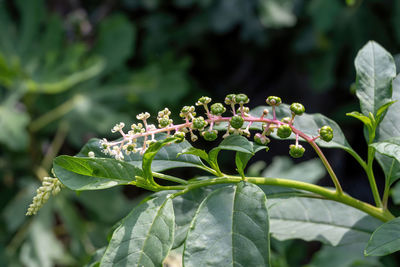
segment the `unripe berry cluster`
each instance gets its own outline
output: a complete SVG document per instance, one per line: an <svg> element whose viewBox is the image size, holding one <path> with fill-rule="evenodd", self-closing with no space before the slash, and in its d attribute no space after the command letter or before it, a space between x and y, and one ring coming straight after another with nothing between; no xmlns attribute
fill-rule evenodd
<svg viewBox="0 0 400 267"><path fill-rule="evenodd" d="M204 107L205 113L205 117L197 115L195 106L184 106L178 115L185 121L181 124L174 124L172 119L170 119L171 112L166 108L159 112L157 117L158 123L158 128L152 124L148 124L147 119L150 119L150 114L146 112L137 115L137 119L143 122L131 125L131 130L126 133L123 130L125 124L121 122L112 128L112 132L119 132L122 136L122 140L114 141L108 141L104 138L101 143L103 153L108 154L119 160L123 160L125 155L137 152L144 153L151 143L156 141L154 136L159 133L165 133L168 135L172 135L177 138L177 142L181 142L185 140L186 134L189 134L192 141L196 141L198 138L194 131L198 131L203 138L208 141L213 141L217 139L218 135L218 131L214 129L214 125L217 125L223 122L227 123L227 128L223 138L233 134L251 136L250 129L251 125L255 122L262 122L262 131L254 134L253 140L258 144L266 146L270 142L269 135L276 131L276 135L281 138L288 138L294 134L296 143L289 146L289 153L292 157L297 158L303 156L305 149L298 142L300 137L309 142L313 142L318 138L328 142L333 139L333 131L331 127L327 126L323 126L319 131L319 136L315 137L308 137L293 126L294 121L296 116L302 115L305 111L304 105L297 103L290 104L290 110L293 117L285 117L280 120L276 118L276 108L283 103L281 98L276 96L270 96L266 99L266 103L271 106L272 112L272 118L267 118L270 112L266 108L258 118L249 114L249 108L244 106L250 102L248 96L244 94L230 94L225 97L224 102L230 109L232 116L228 117L221 117L228 109L221 103L212 103L209 109L209 105L213 99L205 96L199 98L195 105ZM142 146L138 147L137 141L138 138L145 138Z"/></svg>

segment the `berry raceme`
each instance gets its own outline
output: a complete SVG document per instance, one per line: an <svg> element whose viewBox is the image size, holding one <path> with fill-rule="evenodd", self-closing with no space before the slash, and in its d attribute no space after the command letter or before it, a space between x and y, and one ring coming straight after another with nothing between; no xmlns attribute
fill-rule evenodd
<svg viewBox="0 0 400 267"><path fill-rule="evenodd" d="M205 117L201 116L196 116L196 110L195 106L184 106L179 113L184 122L180 124L175 124L170 118L171 112L166 108L157 113L158 128L154 125L147 122L150 117L149 113L145 112L138 115L137 119L143 121L130 126L131 130L124 132L125 124L121 122L112 128L113 133L118 132L122 135L122 139L111 141L104 139L99 142L103 153L108 154L119 160L123 160L125 155L138 152L143 154L152 143L156 142L155 135L161 133L165 133L169 136L172 135L177 138L176 143L183 142L189 133L190 141L196 141L198 138L194 131L198 131L203 138L208 141L213 141L217 139L218 135L218 131L212 127L224 122L228 123L226 133L222 136L224 138L232 134L237 134L251 137L250 126L256 122L262 123L262 131L254 134L254 142L260 145L267 145L271 140L267 137L276 130L277 136L281 138L289 138L293 133L296 137L296 144L290 145L289 155L296 158L303 156L305 149L298 142L299 137L310 143L314 142L318 138L328 142L332 140L333 136L333 129L329 126L324 126L320 128L318 137L311 137L296 129L293 125L295 115L300 115L304 113L305 109L303 105L299 103L293 103L290 107L293 117L285 117L280 120L276 118L275 108L282 103L281 98L276 96L270 96L266 99L266 103L270 105L272 109L272 118L268 118L269 113L268 109L264 109L262 114L258 117L249 114L249 108L244 105L250 102L246 94L230 94L225 97L224 103L230 108L233 115L230 117L222 117L222 114L226 112L226 107L221 103L215 103L208 107L212 100L206 96L201 97L196 103L196 106L203 106L205 111ZM139 138L144 140L142 145L137 144Z"/></svg>

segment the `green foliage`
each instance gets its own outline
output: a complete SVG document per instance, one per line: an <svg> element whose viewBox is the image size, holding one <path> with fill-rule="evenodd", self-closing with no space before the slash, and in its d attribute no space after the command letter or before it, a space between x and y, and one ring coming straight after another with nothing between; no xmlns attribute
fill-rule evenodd
<svg viewBox="0 0 400 267"><path fill-rule="evenodd" d="M375 230L370 239L364 253L368 256L381 256L393 253L400 250L400 217L397 218L384 224Z"/></svg>
<svg viewBox="0 0 400 267"><path fill-rule="evenodd" d="M114 186L127 184L136 182L136 176L142 176L143 174L142 170L130 164L113 159L95 158L80 158L68 156L59 156L54 161L53 167L56 177L62 177L60 179L63 184L73 190L95 190L109 188Z"/></svg>
<svg viewBox="0 0 400 267"><path fill-rule="evenodd" d="M160 266L171 248L174 240L174 212L172 204L172 200L167 197L156 197L141 204L132 211L127 217L122 220L121 224L114 232L107 248L100 262L100 266Z"/></svg>
<svg viewBox="0 0 400 267"><path fill-rule="evenodd" d="M243 182L233 186L228 186L216 190L205 198L200 206L193 219L188 233L186 238L183 256L183 263L187 266L234 266L238 264L245 266L270 266L269 261L269 229L267 203L265 195L257 186Z"/></svg>
<svg viewBox="0 0 400 267"><path fill-rule="evenodd" d="M355 66L357 73L357 87L356 94L360 101L361 110L364 115L371 113L375 116L377 116L378 109L389 102L392 94L391 81L396 77L396 67L393 58L385 49L375 42L371 41L360 50L355 60Z"/></svg>

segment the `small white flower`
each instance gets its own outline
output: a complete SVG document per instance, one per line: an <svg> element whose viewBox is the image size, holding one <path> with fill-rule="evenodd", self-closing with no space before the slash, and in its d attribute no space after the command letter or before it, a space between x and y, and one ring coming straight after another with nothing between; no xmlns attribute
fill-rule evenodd
<svg viewBox="0 0 400 267"><path fill-rule="evenodd" d="M93 151L89 151L88 154L89 157L91 158L95 158L95 153Z"/></svg>
<svg viewBox="0 0 400 267"><path fill-rule="evenodd" d="M121 130L125 127L125 124L123 122L119 122L121 123L115 125L112 129L111 132L113 133L117 132Z"/></svg>
<svg viewBox="0 0 400 267"><path fill-rule="evenodd" d="M151 115L147 112L143 112L145 113L141 113L136 116L137 119L140 120L147 120L150 116Z"/></svg>

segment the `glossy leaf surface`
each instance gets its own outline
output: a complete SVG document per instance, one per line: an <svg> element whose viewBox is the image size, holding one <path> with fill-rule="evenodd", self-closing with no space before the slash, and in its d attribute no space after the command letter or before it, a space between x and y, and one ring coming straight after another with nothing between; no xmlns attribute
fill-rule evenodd
<svg viewBox="0 0 400 267"><path fill-rule="evenodd" d="M384 224L377 229L372 235L370 241L369 241L365 250L365 255L370 256L382 256L390 254L400 250L400 217L392 220Z"/></svg>
<svg viewBox="0 0 400 267"><path fill-rule="evenodd" d="M53 163L53 167L55 174L64 185L73 190L94 190L103 189L119 185L128 184L131 182L136 180L135 176L142 176L142 170L128 163L108 158L82 158L62 155L56 158Z"/></svg>
<svg viewBox="0 0 400 267"><path fill-rule="evenodd" d="M137 207L124 219L119 227L113 233L111 240L101 261L100 267L113 266L161 266L164 259L168 254L172 246L174 237L174 212L171 199L161 196L149 200L141 204Z"/></svg>
<svg viewBox="0 0 400 267"><path fill-rule="evenodd" d="M359 51L355 60L355 66L357 74L356 87L356 94L360 101L361 110L364 115L368 115L370 111L373 115L376 115L379 108L391 100L392 92L391 84L396 75L396 68L393 57L381 46L374 41L370 41Z"/></svg>
<svg viewBox="0 0 400 267"><path fill-rule="evenodd" d="M393 92L392 99L397 101L389 107L386 114L383 118L377 129L375 141L383 141L387 139L400 136L400 124L398 123L400 120L400 74L392 81ZM376 152L376 157L383 170L385 174L386 180L389 184L393 184L396 180L400 178L400 163L396 160L390 157L377 153Z"/></svg>

